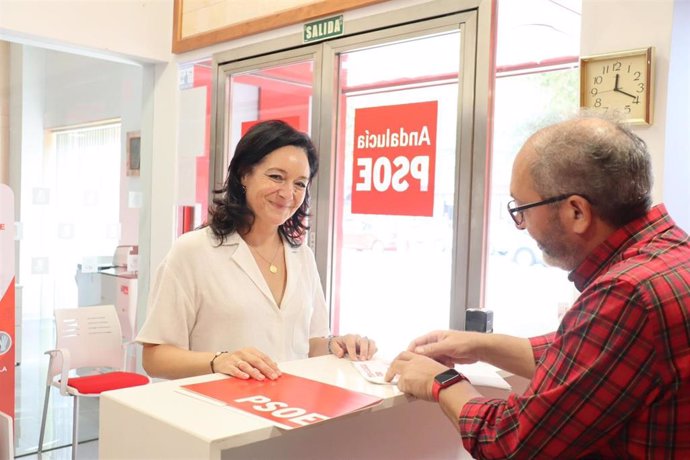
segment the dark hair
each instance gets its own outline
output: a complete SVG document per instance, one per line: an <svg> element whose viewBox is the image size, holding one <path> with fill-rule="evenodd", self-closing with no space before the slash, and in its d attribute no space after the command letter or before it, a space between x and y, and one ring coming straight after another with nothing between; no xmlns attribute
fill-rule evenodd
<svg viewBox="0 0 690 460"><path fill-rule="evenodd" d="M644 215L652 207L651 191L652 181L651 158L645 142L626 126L614 120L584 112L580 117L548 127L534 136L533 145L538 154L531 166L531 174L537 192L546 197L564 194L580 194L588 199L599 216L609 224L618 227Z"/></svg>
<svg viewBox="0 0 690 460"><path fill-rule="evenodd" d="M309 182L316 175L318 168L318 157L314 146L309 136L295 129L282 120L270 120L260 122L250 128L237 144L233 157L229 165L226 179L222 188L213 191L220 196L213 198L213 205L209 210L210 221L209 225L222 244L226 236L237 231L246 232L251 229L255 216L247 204L244 188L240 180L248 174L272 152L286 146L293 146L303 149L308 159L310 171ZM310 192L307 186L303 203L293 215L279 227L279 232L293 248L299 246L304 235L309 226L305 224L310 202Z"/></svg>

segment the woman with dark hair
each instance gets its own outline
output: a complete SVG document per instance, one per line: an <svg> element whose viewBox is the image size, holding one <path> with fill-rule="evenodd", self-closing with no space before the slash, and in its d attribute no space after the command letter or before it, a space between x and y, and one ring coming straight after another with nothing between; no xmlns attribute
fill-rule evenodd
<svg viewBox="0 0 690 460"><path fill-rule="evenodd" d="M218 372L241 378L274 379L281 375L275 361L293 360L332 353L340 357L348 355L353 359L370 359L376 351L375 341L356 335L329 337L328 316L324 297L312 250L302 243L307 229L306 219L309 207L309 186L318 169L318 157L310 138L281 121L273 120L255 124L238 143L223 187L215 198L208 225L180 236L158 269L150 294L147 319L136 340L144 344L143 365L149 376L175 378Z"/></svg>

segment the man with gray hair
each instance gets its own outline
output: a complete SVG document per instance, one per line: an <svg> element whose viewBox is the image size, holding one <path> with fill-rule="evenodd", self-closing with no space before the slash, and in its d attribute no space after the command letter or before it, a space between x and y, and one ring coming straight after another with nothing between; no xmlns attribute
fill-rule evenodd
<svg viewBox="0 0 690 460"><path fill-rule="evenodd" d="M547 263L567 270L580 295L563 318L557 332L528 339L504 335L454 331L435 331L414 340L389 367L388 380L399 374L398 388L425 400L436 401L459 431L465 448L476 458L690 458L690 248L688 235L674 223L663 205L651 206L651 160L644 141L622 125L602 118L581 117L546 127L530 137L517 155L512 170L510 213L518 229L525 230L537 241ZM523 395L511 394L506 400L486 399L452 366L478 361L486 362L531 380Z"/></svg>

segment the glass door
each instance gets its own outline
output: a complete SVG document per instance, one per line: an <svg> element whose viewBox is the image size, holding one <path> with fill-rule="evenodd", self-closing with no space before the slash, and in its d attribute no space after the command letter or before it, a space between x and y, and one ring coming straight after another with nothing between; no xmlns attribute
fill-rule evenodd
<svg viewBox="0 0 690 460"><path fill-rule="evenodd" d="M293 53L284 53L284 59L274 55L268 62L264 59L244 61L239 65L229 64L221 68L221 77L225 82L225 89L227 93L225 121L221 128L226 135L222 166L216 170L214 175L217 187L222 183L233 152L237 143L244 133L256 122L272 119L281 119L300 131L311 133L314 78L314 55L303 51L295 57Z"/></svg>
<svg viewBox="0 0 690 460"><path fill-rule="evenodd" d="M486 88L476 82L475 67L477 52L477 12L470 11L399 26L383 27L375 31L282 52L263 53L260 46L255 56L239 60L236 54L225 54L237 61L218 64L217 113L214 162L216 187L222 184L230 153L247 127L257 120L279 117L311 135L320 155L320 169L312 188L311 230L308 241L314 252L331 313L331 328L334 334L354 332L375 337L384 356L396 353L416 336L437 328L463 328L466 307L479 305L482 284L469 281L481 279L486 150L481 131L477 128L475 98L487 99ZM223 55L213 58L222 63Z"/></svg>
<svg viewBox="0 0 690 460"><path fill-rule="evenodd" d="M382 351L392 354L402 350L412 338L433 329L449 327L452 299L453 247L453 222L456 202L458 155L458 117L462 37L460 28L351 50L337 54L337 113L336 128L331 302L333 333L355 332L376 338ZM443 59L438 59L438 50L443 50Z"/></svg>

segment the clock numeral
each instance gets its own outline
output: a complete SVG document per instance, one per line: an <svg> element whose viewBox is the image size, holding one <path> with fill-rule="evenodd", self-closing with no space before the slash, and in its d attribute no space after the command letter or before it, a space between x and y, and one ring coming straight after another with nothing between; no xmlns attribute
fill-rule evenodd
<svg viewBox="0 0 690 460"><path fill-rule="evenodd" d="M594 102L594 107L598 107L597 108L601 107L601 100L600 98L596 98Z"/></svg>
<svg viewBox="0 0 690 460"><path fill-rule="evenodd" d="M632 103L636 104L640 104L639 96L635 98L632 102Z"/></svg>
<svg viewBox="0 0 690 460"><path fill-rule="evenodd" d="M632 110L630 105L626 105L624 108L624 112L628 114L631 113Z"/></svg>
<svg viewBox="0 0 690 460"><path fill-rule="evenodd" d="M590 91L590 92L592 96L596 96L598 93L598 89L596 88L592 88Z"/></svg>
<svg viewBox="0 0 690 460"><path fill-rule="evenodd" d="M639 83L638 85L638 89L636 91L637 93L641 93L644 92L645 88L645 84L643 83Z"/></svg>
<svg viewBox="0 0 690 460"><path fill-rule="evenodd" d="M597 76L593 78L594 82L594 85L597 85L602 83L603 79L603 77L601 76Z"/></svg>
<svg viewBox="0 0 690 460"><path fill-rule="evenodd" d="M630 73L631 69L631 65L629 64L628 63L627 69L627 73Z"/></svg>
<svg viewBox="0 0 690 460"><path fill-rule="evenodd" d="M610 65L607 65L603 66L602 70L602 74L606 74L609 73L610 69Z"/></svg>
<svg viewBox="0 0 690 460"><path fill-rule="evenodd" d="M617 62L613 64L613 71L617 71L616 72L620 71L621 67L622 67L622 63L619 61L617 61Z"/></svg>
<svg viewBox="0 0 690 460"><path fill-rule="evenodd" d="M639 80L641 76L641 72L640 71L636 71L634 72L634 76L633 80L636 81L638 81Z"/></svg>

